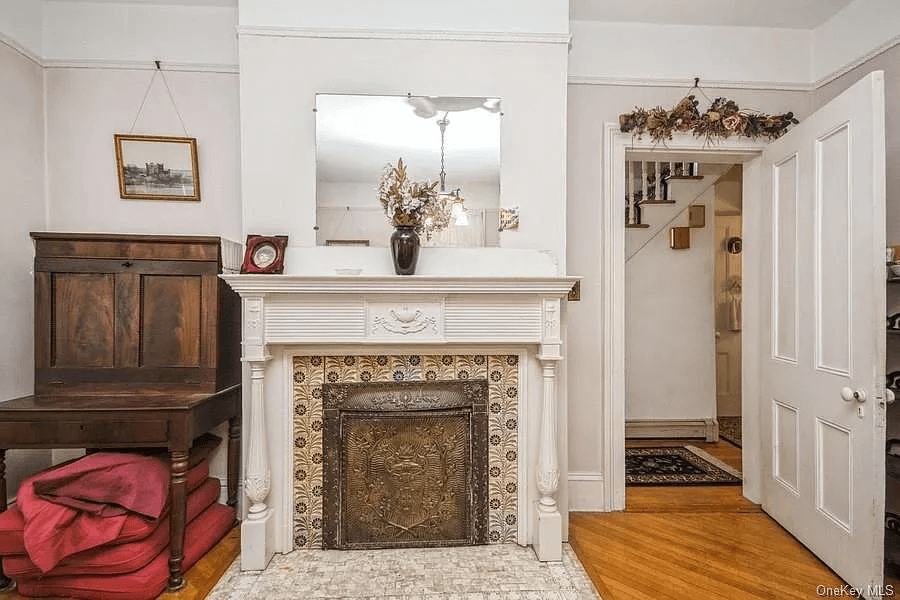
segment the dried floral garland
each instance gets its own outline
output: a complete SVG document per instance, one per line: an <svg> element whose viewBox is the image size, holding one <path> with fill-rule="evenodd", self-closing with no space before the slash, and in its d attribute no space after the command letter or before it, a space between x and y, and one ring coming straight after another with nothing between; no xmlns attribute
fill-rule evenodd
<svg viewBox="0 0 900 600"><path fill-rule="evenodd" d="M736 135L740 135L754 139L763 138L774 140L786 133L790 126L799 122L791 112L778 115L769 115L741 109L734 101L717 97L703 115L698 109L698 102L694 95L687 95L673 109L667 110L660 107L649 109L637 108L631 113L621 114L619 118L620 130L627 133L631 132L639 138L645 134L649 134L654 142L662 142L672 139L675 132L691 132L697 137L703 137L708 142L715 142Z"/></svg>

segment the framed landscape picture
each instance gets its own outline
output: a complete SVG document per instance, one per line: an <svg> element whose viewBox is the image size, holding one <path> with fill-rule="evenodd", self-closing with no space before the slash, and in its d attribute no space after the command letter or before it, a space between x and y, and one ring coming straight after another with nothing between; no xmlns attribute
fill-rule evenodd
<svg viewBox="0 0 900 600"><path fill-rule="evenodd" d="M200 186L195 138L183 137L114 134L120 197L124 199L144 199L200 201Z"/></svg>

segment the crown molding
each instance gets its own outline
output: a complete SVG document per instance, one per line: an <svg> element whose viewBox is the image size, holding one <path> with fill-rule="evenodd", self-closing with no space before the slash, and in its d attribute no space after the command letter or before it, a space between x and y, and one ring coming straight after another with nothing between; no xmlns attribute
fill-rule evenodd
<svg viewBox="0 0 900 600"><path fill-rule="evenodd" d="M122 70L156 70L155 61L92 59L45 59L40 63L46 68L93 69ZM239 74L239 66L235 64L225 64L160 61L162 69L168 72L176 71L183 72L194 72L232 74Z"/></svg>
<svg viewBox="0 0 900 600"><path fill-rule="evenodd" d="M44 67L41 57L39 56L11 37L0 31L0 44L3 44L38 66Z"/></svg>
<svg viewBox="0 0 900 600"><path fill-rule="evenodd" d="M671 87L689 89L693 83L690 78L675 79L671 78L633 78L569 74L567 81L568 85L591 85L614 86L643 87ZM793 91L810 92L817 88L812 83L794 82L720 80L710 80L704 79L703 88L740 89Z"/></svg>
<svg viewBox="0 0 900 600"><path fill-rule="evenodd" d="M571 35L567 33L488 32L448 30L404 30L365 28L340 28L294 27L244 25L237 28L238 36L305 38L354 39L432 41L456 41L510 43L549 44L570 45Z"/></svg>
<svg viewBox="0 0 900 600"><path fill-rule="evenodd" d="M832 82L879 55L889 50L900 43L900 35L897 35L840 68L825 76L815 81L810 87L813 90L817 90Z"/></svg>

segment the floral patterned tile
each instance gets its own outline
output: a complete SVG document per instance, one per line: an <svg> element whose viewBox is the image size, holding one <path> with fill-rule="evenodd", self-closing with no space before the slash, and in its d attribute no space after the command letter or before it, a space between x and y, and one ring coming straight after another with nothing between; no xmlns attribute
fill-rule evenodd
<svg viewBox="0 0 900 600"><path fill-rule="evenodd" d="M294 361L294 477L294 534L296 547L314 549L322 546L322 384L342 382L439 381L479 378L489 380L489 540L494 543L516 543L518 533L517 417L518 399L518 357L514 355L365 355L361 356L297 356Z"/></svg>

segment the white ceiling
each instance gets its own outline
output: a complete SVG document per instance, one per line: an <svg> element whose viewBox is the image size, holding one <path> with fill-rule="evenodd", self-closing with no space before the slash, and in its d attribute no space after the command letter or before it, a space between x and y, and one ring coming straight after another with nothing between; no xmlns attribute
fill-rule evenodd
<svg viewBox="0 0 900 600"><path fill-rule="evenodd" d="M570 0L570 17L576 20L665 24L776 27L804 29L815 29L854 0ZM88 0L92 2L132 3L169 5L216 6L237 7L237 0ZM81 0L53 0L58 1L85 1Z"/></svg>
<svg viewBox="0 0 900 600"><path fill-rule="evenodd" d="M204 6L237 7L237 0L51 0L59 2L86 2L132 4L166 5Z"/></svg>
<svg viewBox="0 0 900 600"><path fill-rule="evenodd" d="M854 0L624 0L570 0L570 17L575 20L691 25L774 27L804 29L815 29Z"/></svg>

